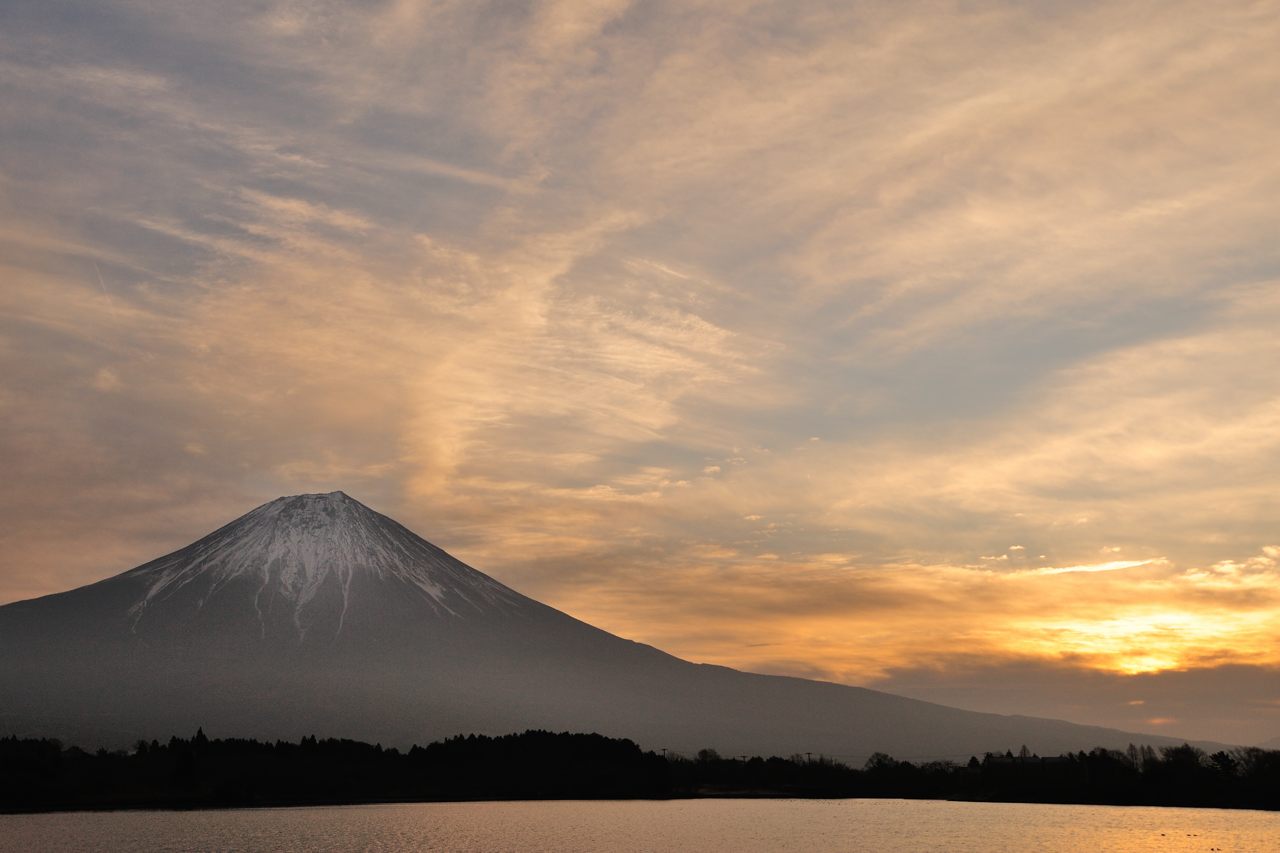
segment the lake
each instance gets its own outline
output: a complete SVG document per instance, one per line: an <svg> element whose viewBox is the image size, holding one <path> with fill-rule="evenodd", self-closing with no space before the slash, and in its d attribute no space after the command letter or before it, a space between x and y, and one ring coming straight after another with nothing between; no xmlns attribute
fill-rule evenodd
<svg viewBox="0 0 1280 853"><path fill-rule="evenodd" d="M1064 853L1142 853L1146 851L1256 853L1280 850L1280 813L1228 810L884 800L703 800L590 802L586 801L404 804L218 811L79 813L0 816L0 851L319 851L375 850L542 851L765 851L864 850L879 853L988 853L992 851Z"/></svg>

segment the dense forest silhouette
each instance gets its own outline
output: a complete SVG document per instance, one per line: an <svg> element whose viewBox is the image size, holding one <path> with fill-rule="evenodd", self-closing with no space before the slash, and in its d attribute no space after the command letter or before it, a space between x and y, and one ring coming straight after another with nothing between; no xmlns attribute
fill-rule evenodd
<svg viewBox="0 0 1280 853"><path fill-rule="evenodd" d="M136 808L186 808L503 799L620 799L726 796L889 797L984 801L1228 807L1280 809L1280 751L1245 748L1208 754L1190 745L1160 749L1132 746L1125 752L1101 749L1051 757L1033 755L1026 749L971 758L967 763L935 762L912 764L877 752L859 769L822 756L726 758L706 749L691 757L642 751L633 741L596 735L531 731L499 737L464 735L404 751L350 740L303 738L299 743L210 738L199 730L193 738L138 743L132 752L86 751L49 739L0 738L0 811Z"/></svg>

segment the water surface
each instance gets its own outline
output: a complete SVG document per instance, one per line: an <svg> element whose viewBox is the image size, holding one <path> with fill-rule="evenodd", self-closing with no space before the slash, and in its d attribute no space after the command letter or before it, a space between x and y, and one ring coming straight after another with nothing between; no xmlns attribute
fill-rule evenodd
<svg viewBox="0 0 1280 853"><path fill-rule="evenodd" d="M0 816L0 851L268 851L545 851L637 851L692 850L725 853L832 850L889 853L989 853L993 851L1063 853L1210 853L1269 853L1280 850L1280 813L1224 810L884 800L775 800L588 801L407 804L219 811L78 813Z"/></svg>

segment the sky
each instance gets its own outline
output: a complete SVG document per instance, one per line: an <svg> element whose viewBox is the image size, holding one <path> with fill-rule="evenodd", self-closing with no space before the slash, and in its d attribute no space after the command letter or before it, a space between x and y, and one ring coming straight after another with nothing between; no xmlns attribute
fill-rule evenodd
<svg viewBox="0 0 1280 853"><path fill-rule="evenodd" d="M8 0L0 17L0 603L40 596L104 578L178 548L275 496L342 489L516 589L608 630L696 661L859 684L967 708L1038 715L1238 744L1280 737L1280 52L1280 5L1273 2L625 2L192 2Z"/></svg>

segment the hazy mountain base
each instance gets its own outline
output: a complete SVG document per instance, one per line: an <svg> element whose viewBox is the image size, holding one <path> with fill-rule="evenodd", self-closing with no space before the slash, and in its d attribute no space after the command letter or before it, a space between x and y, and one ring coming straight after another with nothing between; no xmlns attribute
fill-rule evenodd
<svg viewBox="0 0 1280 853"><path fill-rule="evenodd" d="M714 666L692 664L583 626L508 620L492 631L479 619L438 634L425 629L406 638L387 632L384 648L275 651L245 646L212 650L123 642L113 645L86 636L81 642L3 645L16 654L0 664L4 728L29 736L53 736L90 748L122 748L161 732L192 729L201 724L235 736L295 740L310 732L351 732L363 740L401 747L469 730L492 734L527 728L588 731L636 739L648 748L691 752L708 745L726 754L789 754L811 750L859 764L878 748L912 760L959 759L1024 743L1044 755L1101 745L1121 750L1131 742L1163 746L1181 741L1040 719L968 712L853 687L798 679L756 675Z"/></svg>
<svg viewBox="0 0 1280 853"><path fill-rule="evenodd" d="M1043 759L1024 749L962 763L936 762L918 765L876 753L860 771L824 757L725 759L706 749L693 759L642 751L634 742L595 735L535 731L495 738L471 735L401 751L354 741L305 738L298 743L207 739L201 730L194 738L138 744L132 752L87 752L47 740L0 739L0 811L144 808L195 808L335 804L390 801L525 799L622 799L692 797L889 797L1001 801L1280 809L1280 752L1244 749L1210 755L1187 745L1160 750L1132 747L1123 752L1100 749Z"/></svg>

